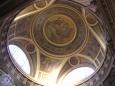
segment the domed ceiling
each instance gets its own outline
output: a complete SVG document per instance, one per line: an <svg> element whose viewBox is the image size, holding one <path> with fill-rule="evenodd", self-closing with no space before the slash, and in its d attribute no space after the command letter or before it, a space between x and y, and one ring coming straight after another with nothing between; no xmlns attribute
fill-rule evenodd
<svg viewBox="0 0 115 86"><path fill-rule="evenodd" d="M105 37L105 33L104 33L102 25L100 21L96 15L94 13L75 1L65 0L67 1L61 0L42 0L44 1L39 1L27 7L19 13L12 23L9 30L7 40L8 38L8 46L11 45L15 45L22 49L27 56L30 66L30 74L26 74L22 68L15 62L15 59L13 59L13 55L11 55L11 58L14 64L19 70L22 73L26 76L31 78L38 83L43 84L41 85L53 86L63 81L64 77L68 74L75 69L82 67L87 67L91 68L95 71L97 71L101 66L104 60L105 56L106 49L104 37ZM88 80L90 77L83 80L84 81ZM10 54L10 49L9 52Z"/></svg>

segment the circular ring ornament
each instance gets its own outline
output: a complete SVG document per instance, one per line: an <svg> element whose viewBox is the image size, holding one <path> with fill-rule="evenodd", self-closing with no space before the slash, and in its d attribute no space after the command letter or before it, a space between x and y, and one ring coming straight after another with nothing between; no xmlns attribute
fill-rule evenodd
<svg viewBox="0 0 115 86"><path fill-rule="evenodd" d="M76 57L74 56L69 59L69 63L71 66L75 66L79 64L80 62L80 60Z"/></svg>
<svg viewBox="0 0 115 86"><path fill-rule="evenodd" d="M38 46L41 51L42 52L47 55L61 57L69 56L74 54L75 53L80 52L83 48L85 44L88 37L88 34L86 25L82 17L80 12L75 8L68 6L64 4L56 4L51 6L45 10L38 14L36 14L32 24L32 32L31 30L32 37L34 41Z"/></svg>
<svg viewBox="0 0 115 86"><path fill-rule="evenodd" d="M55 2L55 0L42 0L38 1L38 2L34 4L34 8L38 9L36 10L41 10L46 8Z"/></svg>
<svg viewBox="0 0 115 86"><path fill-rule="evenodd" d="M26 50L30 53L34 53L35 51L35 47L32 43L28 43L25 47L26 47Z"/></svg>
<svg viewBox="0 0 115 86"><path fill-rule="evenodd" d="M91 26L95 26L98 22L98 21L93 15L89 14L86 16L86 19L87 23Z"/></svg>

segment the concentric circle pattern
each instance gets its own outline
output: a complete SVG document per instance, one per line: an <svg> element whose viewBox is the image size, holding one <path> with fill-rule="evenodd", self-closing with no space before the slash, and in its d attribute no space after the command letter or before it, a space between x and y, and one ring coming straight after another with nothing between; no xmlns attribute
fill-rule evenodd
<svg viewBox="0 0 115 86"><path fill-rule="evenodd" d="M74 53L79 52L82 48L86 40L87 36L87 29L85 24L79 11L76 9L72 7L62 4L57 4L53 6L52 6L44 11L43 11L39 14L36 15L34 21L33 20L32 31L32 35L35 42L37 44L41 51L42 51L46 54L51 55L55 55L60 56L61 54L61 58L63 56L68 56Z"/></svg>

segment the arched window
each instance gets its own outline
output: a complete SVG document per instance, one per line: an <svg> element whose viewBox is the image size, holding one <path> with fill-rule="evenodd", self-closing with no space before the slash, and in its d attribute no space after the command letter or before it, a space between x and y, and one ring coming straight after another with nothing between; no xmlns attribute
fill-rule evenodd
<svg viewBox="0 0 115 86"><path fill-rule="evenodd" d="M66 75L62 82L61 86L75 86L75 84L78 84L79 82L83 82L81 81L85 79L94 73L94 70L92 68L88 67L81 67L76 69L75 69Z"/></svg>
<svg viewBox="0 0 115 86"><path fill-rule="evenodd" d="M29 61L26 55L22 49L15 45L8 45L10 53L12 57L20 67L25 73L30 74L30 66Z"/></svg>

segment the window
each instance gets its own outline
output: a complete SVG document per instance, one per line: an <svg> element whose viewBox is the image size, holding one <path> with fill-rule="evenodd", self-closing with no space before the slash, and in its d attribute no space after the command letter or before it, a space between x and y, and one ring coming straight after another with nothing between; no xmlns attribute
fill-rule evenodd
<svg viewBox="0 0 115 86"><path fill-rule="evenodd" d="M92 68L88 67L82 67L75 69L69 73L68 72L67 77L66 75L62 82L61 86L75 86L75 84L77 84L81 82L83 82L81 81L87 78L87 77L94 73L94 70Z"/></svg>
<svg viewBox="0 0 115 86"><path fill-rule="evenodd" d="M9 46L9 50L12 57L20 67L25 73L30 74L30 65L27 57L25 53L24 53L22 49L15 45L9 45L8 48Z"/></svg>

